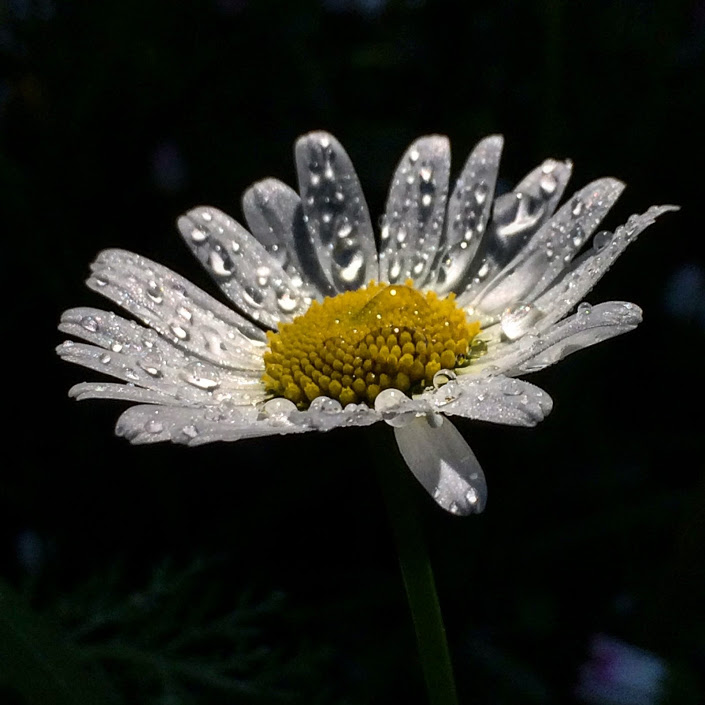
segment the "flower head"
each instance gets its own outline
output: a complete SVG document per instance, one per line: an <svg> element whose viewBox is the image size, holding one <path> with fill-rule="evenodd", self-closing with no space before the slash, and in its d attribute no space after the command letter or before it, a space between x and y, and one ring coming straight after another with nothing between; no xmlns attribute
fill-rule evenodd
<svg viewBox="0 0 705 705"><path fill-rule="evenodd" d="M450 150L447 138L433 135L416 140L404 154L393 178L377 246L364 196L350 159L334 136L318 131L298 139L295 152L300 194L273 178L258 182L244 193L243 209L250 231L214 207L198 207L177 221L183 238L235 307L230 309L173 272L141 256L121 250L104 250L93 264L88 286L125 308L138 322L97 309L79 308L64 312L59 329L86 342L65 342L57 349L62 358L117 378L123 383L79 383L69 391L76 399L109 398L139 403L122 413L115 431L137 444L172 440L189 445L370 424L383 420L393 426L401 452L415 476L441 506L457 515L481 511L486 501L485 477L469 446L446 417L453 415L510 425L533 426L548 414L553 402L543 390L514 377L551 365L570 353L634 328L642 318L636 305L617 301L590 306L581 300L631 241L670 206L653 207L612 232L594 232L623 189L621 182L607 177L587 185L556 211L571 172L571 162L547 159L507 194L494 196L503 138L488 136L474 148L453 188L449 191Z"/></svg>

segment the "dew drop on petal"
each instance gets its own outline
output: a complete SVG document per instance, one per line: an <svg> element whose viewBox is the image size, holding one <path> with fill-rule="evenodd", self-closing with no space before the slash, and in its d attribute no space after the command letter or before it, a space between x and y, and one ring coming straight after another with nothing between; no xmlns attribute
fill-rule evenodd
<svg viewBox="0 0 705 705"><path fill-rule="evenodd" d="M501 315L500 322L501 329L506 338L513 341L521 337L531 329L542 316L541 312L532 304L521 302L509 308Z"/></svg>
<svg viewBox="0 0 705 705"><path fill-rule="evenodd" d="M163 424L153 419L151 419L145 423L144 429L147 433L154 434L161 433L164 429Z"/></svg>
<svg viewBox="0 0 705 705"><path fill-rule="evenodd" d="M266 415L273 418L286 418L292 412L296 411L296 405L290 400L283 398L275 398L267 401L263 406L263 410Z"/></svg>
<svg viewBox="0 0 705 705"><path fill-rule="evenodd" d="M336 413L342 410L342 405L336 400L332 398L324 396L319 396L312 401L309 407L311 411L329 413Z"/></svg>
<svg viewBox="0 0 705 705"><path fill-rule="evenodd" d="M432 382L433 386L437 389L457 379L457 375L453 370L447 369L442 369L437 372L433 375Z"/></svg>
<svg viewBox="0 0 705 705"><path fill-rule="evenodd" d="M592 313L592 305L585 301L579 304L577 308L577 313L581 316L586 316Z"/></svg>

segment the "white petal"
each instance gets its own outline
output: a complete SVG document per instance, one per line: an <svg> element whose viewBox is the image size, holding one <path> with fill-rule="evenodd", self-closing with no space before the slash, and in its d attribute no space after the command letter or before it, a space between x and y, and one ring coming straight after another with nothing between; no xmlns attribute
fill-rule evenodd
<svg viewBox="0 0 705 705"><path fill-rule="evenodd" d="M243 214L252 233L290 278L293 284L302 290L304 294L312 298L323 298L320 290L320 282L316 283L311 278L311 261L313 256L304 221L300 198L297 193L287 185L273 178L269 178L254 184L244 192L242 200ZM323 288L324 294L329 289Z"/></svg>
<svg viewBox="0 0 705 705"><path fill-rule="evenodd" d="M444 419L440 426L430 425L424 416L405 426L395 428L394 433L402 456L416 478L441 507L455 515L466 515L482 512L486 504L487 488L483 471L467 442L448 419Z"/></svg>
<svg viewBox="0 0 705 705"><path fill-rule="evenodd" d="M268 412L265 408L221 406L203 408L173 407L168 408L149 405L130 407L120 416L115 433L126 436L132 443L150 443L166 441L195 445L221 441L231 442L247 438L300 433L317 430L326 431L345 426L363 426L372 424L381 419L371 409L351 405L340 411L294 411Z"/></svg>
<svg viewBox="0 0 705 705"><path fill-rule="evenodd" d="M572 162L549 159L531 172L510 192L497 197L493 203L492 219L469 273L471 277L464 292L459 294L458 302L467 307L509 263L527 242L552 215L570 177Z"/></svg>
<svg viewBox="0 0 705 705"><path fill-rule="evenodd" d="M641 232L655 221L657 217L666 212L678 210L676 206L653 206L644 214L631 216L626 224L618 227L613 235L607 232L595 234L592 249L576 260L569 271L534 302L535 306L544 313L544 317L538 324L539 330L543 330L562 318L581 301L625 249Z"/></svg>
<svg viewBox="0 0 705 705"><path fill-rule="evenodd" d="M214 207L198 207L178 219L177 226L188 246L232 302L241 310L256 321L273 328L281 321L291 321L294 316L304 313L311 301L298 287L281 266L254 237L237 222Z"/></svg>
<svg viewBox="0 0 705 705"><path fill-rule="evenodd" d="M183 406L183 401L178 401L172 396L163 393L134 386L130 384L108 383L79 383L70 388L68 395L78 401L94 399L105 399L134 402L144 404L169 405L179 404Z"/></svg>
<svg viewBox="0 0 705 705"><path fill-rule="evenodd" d="M138 386L190 404L194 403L213 404L225 401L240 405L251 405L265 397L263 385L256 379L242 380L232 378L228 372L202 361L173 358L166 359L157 353L138 354L124 351L116 352L97 346L68 341L57 347L57 353L65 360Z"/></svg>
<svg viewBox="0 0 705 705"><path fill-rule="evenodd" d="M431 276L432 280L427 281L439 294L465 289L464 279L487 229L488 222L490 217L503 142L502 135L493 135L484 139L476 145L468 158L449 198L446 222Z"/></svg>
<svg viewBox="0 0 705 705"><path fill-rule="evenodd" d="M496 315L517 302L531 303L556 277L567 266L578 249L582 246L617 199L624 187L622 183L614 179L601 179L585 187L563 206L553 218L535 233L519 251L511 262L495 276L475 298L466 303L488 315Z"/></svg>
<svg viewBox="0 0 705 705"><path fill-rule="evenodd" d="M392 283L404 282L410 277L418 287L424 284L433 264L443 228L447 198L450 163L450 146L446 137L435 135L418 139L406 151L397 168L391 184L381 234L380 265L380 279Z"/></svg>
<svg viewBox="0 0 705 705"><path fill-rule="evenodd" d="M471 374L464 374L428 394L428 400L434 406L435 410L447 415L457 415L472 419L507 425L532 427L544 419L551 411L553 404L549 395L538 387L522 380L506 377L499 374L476 377Z"/></svg>
<svg viewBox="0 0 705 705"><path fill-rule="evenodd" d="M93 272L87 283L90 288L112 300L144 322L176 346L201 358L222 366L243 369L260 370L262 365L261 357L266 337L263 331L186 280L165 267L133 253L120 250L104 250L91 266Z"/></svg>
<svg viewBox="0 0 705 705"><path fill-rule="evenodd" d="M379 272L373 230L362 189L350 159L340 143L330 134L323 132L312 132L298 139L295 148L295 154L304 218L314 252L318 258L322 272L335 292L357 289L372 279L377 279Z"/></svg>

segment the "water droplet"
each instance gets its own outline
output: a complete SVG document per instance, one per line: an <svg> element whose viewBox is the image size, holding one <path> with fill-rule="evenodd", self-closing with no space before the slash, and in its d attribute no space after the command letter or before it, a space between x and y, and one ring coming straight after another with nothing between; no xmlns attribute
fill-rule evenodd
<svg viewBox="0 0 705 705"><path fill-rule="evenodd" d="M149 358L143 359L137 361L138 366L151 376L157 378L162 377L162 373L158 366L151 360Z"/></svg>
<svg viewBox="0 0 705 705"><path fill-rule="evenodd" d="M180 340L187 340L189 337L189 333L179 322L175 322L170 325L171 332Z"/></svg>
<svg viewBox="0 0 705 705"><path fill-rule="evenodd" d="M503 393L508 396L519 396L522 392L522 388L519 382L515 379L508 379L502 388Z"/></svg>
<svg viewBox="0 0 705 705"><path fill-rule="evenodd" d="M608 245L612 238L612 233L608 231L603 230L596 233L593 239L593 249L598 252L604 249Z"/></svg>
<svg viewBox="0 0 705 705"><path fill-rule="evenodd" d="M147 285L146 292L147 296L155 303L160 304L163 302L163 291L161 287L154 280L150 280Z"/></svg>
<svg viewBox="0 0 705 705"><path fill-rule="evenodd" d="M217 380L202 376L196 373L188 373L182 377L188 383L202 390L211 391L217 388L221 383Z"/></svg>
<svg viewBox="0 0 705 705"><path fill-rule="evenodd" d="M408 425L416 416L415 412L411 411L404 412L403 408L410 403L410 399L399 390L390 388L382 391L376 398L374 403L374 407L377 412L383 415L385 421L390 425L396 427L400 427Z"/></svg>
<svg viewBox="0 0 705 705"><path fill-rule="evenodd" d="M430 206L432 202L432 198L431 194L425 193L421 198L421 202L422 206L426 207Z"/></svg>
<svg viewBox="0 0 705 705"><path fill-rule="evenodd" d="M198 227L194 227L190 233L190 237L194 243L200 244L206 241L208 237L208 232Z"/></svg>
<svg viewBox="0 0 705 705"><path fill-rule="evenodd" d="M285 313L289 313L293 311L297 308L298 304L298 299L291 296L290 292L287 289L277 296L277 304L281 311Z"/></svg>
<svg viewBox="0 0 705 705"><path fill-rule="evenodd" d="M191 439L195 438L199 432L195 425L191 425L183 426L182 432L185 436Z"/></svg>
<svg viewBox="0 0 705 705"><path fill-rule="evenodd" d="M528 232L539 223L545 208L545 201L535 198L523 193L511 192L497 198L494 203L493 218L496 234L501 237L507 237Z"/></svg>
<svg viewBox="0 0 705 705"><path fill-rule="evenodd" d="M134 370L130 368L126 368L124 372L126 378L132 381L139 381L140 377L139 376Z"/></svg>
<svg viewBox="0 0 705 705"><path fill-rule="evenodd" d="M337 413L341 411L343 407L337 400L324 396L318 396L310 403L310 410L315 412L332 413Z"/></svg>
<svg viewBox="0 0 705 705"><path fill-rule="evenodd" d="M192 318L192 314L190 310L182 306L176 309L179 316L180 316L185 320L190 322Z"/></svg>
<svg viewBox="0 0 705 705"><path fill-rule="evenodd" d="M478 205L482 205L485 201L488 195L489 191L488 184L484 181L480 181L475 187L473 191L473 195L475 200Z"/></svg>
<svg viewBox="0 0 705 705"><path fill-rule="evenodd" d="M578 217L582 212L584 208L584 203L579 197L575 197L571 203L571 212L574 217Z"/></svg>
<svg viewBox="0 0 705 705"><path fill-rule="evenodd" d="M154 434L161 433L164 429L163 424L153 419L151 419L145 423L144 429L147 433Z"/></svg>
<svg viewBox="0 0 705 705"><path fill-rule="evenodd" d="M216 245L210 253L209 258L210 267L214 274L221 277L227 277L231 276L234 270L234 265L230 257L223 249L220 245Z"/></svg>
<svg viewBox="0 0 705 705"><path fill-rule="evenodd" d="M100 357L100 362L103 364L107 364L111 361L111 357L108 353L104 354Z"/></svg>
<svg viewBox="0 0 705 705"><path fill-rule="evenodd" d="M465 499L471 506L475 507L480 500L479 494L475 488L470 487L465 494Z"/></svg>
<svg viewBox="0 0 705 705"><path fill-rule="evenodd" d="M111 346L111 350L116 353L118 353L123 350L123 346L122 344L118 342L114 342Z"/></svg>
<svg viewBox="0 0 705 705"><path fill-rule="evenodd" d="M501 315L500 322L500 326L504 335L511 341L519 339L528 332L543 315L534 305L529 303L520 302L509 308Z"/></svg>
<svg viewBox="0 0 705 705"><path fill-rule="evenodd" d="M269 284L270 271L269 267L263 266L259 266L256 271L257 282L260 287L265 287Z"/></svg>
<svg viewBox="0 0 705 705"><path fill-rule="evenodd" d="M283 398L273 398L264 403L263 409L264 413L271 418L280 419L284 419L289 416L290 413L296 411L296 405L290 400Z"/></svg>
<svg viewBox="0 0 705 705"><path fill-rule="evenodd" d="M90 316L86 316L81 319L81 326L86 330L90 332L96 332L98 329L98 323L94 317Z"/></svg>
<svg viewBox="0 0 705 705"><path fill-rule="evenodd" d="M93 281L96 285L97 286L101 288L107 286L108 282L106 279L98 277L94 277Z"/></svg>
<svg viewBox="0 0 705 705"><path fill-rule="evenodd" d="M412 164L418 161L420 154L418 150L416 149L412 149L409 153L409 160L410 160Z"/></svg>
<svg viewBox="0 0 705 705"><path fill-rule="evenodd" d="M592 306L588 302L584 301L578 305L577 309L577 313L581 316L586 316L592 313Z"/></svg>
<svg viewBox="0 0 705 705"><path fill-rule="evenodd" d="M264 301L265 295L264 291L257 287L250 285L243 288L243 293L246 299L250 305L256 307L260 307Z"/></svg>
<svg viewBox="0 0 705 705"><path fill-rule="evenodd" d="M435 373L432 379L433 386L437 389L442 386L448 384L448 383L457 379L457 374L453 370L447 369L442 369Z"/></svg>
<svg viewBox="0 0 705 705"><path fill-rule="evenodd" d="M548 173L543 175L540 179L539 184L540 189L547 195L550 195L554 193L557 187L558 183L556 178L550 173Z"/></svg>
<svg viewBox="0 0 705 705"><path fill-rule="evenodd" d="M213 217L211 213L209 211L205 210L201 212L201 217L204 222L209 222L211 221Z"/></svg>
<svg viewBox="0 0 705 705"><path fill-rule="evenodd" d="M405 241L407 237L407 232L405 228L404 227L400 227L396 235L396 239L399 244L403 244Z"/></svg>

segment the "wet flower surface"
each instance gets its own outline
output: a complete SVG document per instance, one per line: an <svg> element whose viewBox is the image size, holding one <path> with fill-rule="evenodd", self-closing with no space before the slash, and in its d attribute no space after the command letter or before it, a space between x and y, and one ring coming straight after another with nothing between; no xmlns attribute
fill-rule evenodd
<svg viewBox="0 0 705 705"><path fill-rule="evenodd" d="M121 250L103 250L93 264L88 286L126 309L137 321L92 308L74 308L63 314L59 329L86 342L65 342L57 349L63 358L119 379L120 383L81 383L69 391L76 399L109 398L138 403L121 414L115 431L135 443L171 441L190 445L371 424L383 420L393 426L400 451L415 476L441 506L456 515L482 511L487 497L484 475L472 451L447 417L454 415L509 425L534 426L551 411L551 398L539 388L515 377L550 366L570 353L634 328L641 321L641 309L627 302L585 303L583 298L630 242L670 206L653 207L610 233L597 227L624 187L613 177L595 180L558 207L571 172L571 162L547 159L507 194L493 197L503 141L499 135L485 138L473 149L451 191L449 187L450 147L446 137L430 136L416 140L402 157L392 181L377 243L360 184L348 155L332 135L318 131L299 138L295 151L300 193L273 178L257 182L243 196L243 211L250 231L214 207L198 207L180 218L177 225L186 243L235 307L229 308L173 272L141 256Z"/></svg>

